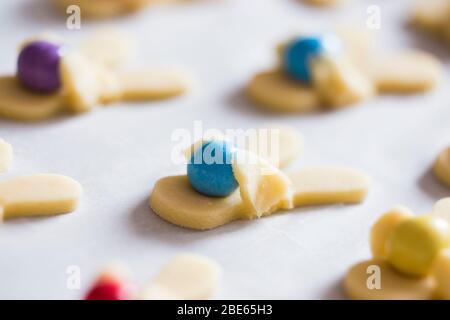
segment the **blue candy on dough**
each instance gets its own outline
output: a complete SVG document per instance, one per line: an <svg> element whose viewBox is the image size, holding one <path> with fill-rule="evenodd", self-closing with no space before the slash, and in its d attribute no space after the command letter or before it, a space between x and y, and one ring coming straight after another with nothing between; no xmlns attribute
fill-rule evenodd
<svg viewBox="0 0 450 320"><path fill-rule="evenodd" d="M206 142L195 150L187 166L187 171L189 180L193 188L200 193L207 196L220 197L224 197L229 195L238 188L238 183L234 176L232 168L232 160L235 148L231 142L219 140L214 140Z"/></svg>
<svg viewBox="0 0 450 320"><path fill-rule="evenodd" d="M340 40L336 37L332 35L324 35L322 36L308 36L296 38L288 43L284 51L283 58L283 67L286 73L295 79L307 84L311 84L312 80L311 61L316 57L326 54L334 54L340 51L341 45Z"/></svg>

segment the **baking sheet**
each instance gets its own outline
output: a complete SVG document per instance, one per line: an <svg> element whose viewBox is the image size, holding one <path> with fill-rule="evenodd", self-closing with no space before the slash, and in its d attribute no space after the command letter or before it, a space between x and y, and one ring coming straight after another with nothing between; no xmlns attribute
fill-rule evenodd
<svg viewBox="0 0 450 320"><path fill-rule="evenodd" d="M55 30L74 43L99 27L114 26L134 34L142 49L136 59L136 65L175 65L189 69L196 79L197 86L189 95L168 101L113 105L84 115L54 119L36 124L23 124L0 120L0 136L12 144L15 152L12 170L0 178L44 172L65 174L78 180L85 189L80 209L71 214L45 218L12 220L0 227L0 299L80 299L103 265L118 259L129 265L135 282L143 286L173 256L182 252L201 253L216 260L223 266L224 276L215 298L232 299L315 299L344 298L339 285L344 273L353 263L369 257L368 234L371 224L384 211L397 204L405 204L418 213L426 213L437 199L450 195L450 191L437 183L428 170L435 156L450 143L450 87L448 63L443 81L437 89L425 95L401 96L384 96L340 112L315 114L306 116L269 114L257 111L242 93L242 88L254 73L270 67L274 61L274 45L298 30L331 30L342 21L365 24L367 7L376 3L381 9L381 30L374 31L386 41L386 46L427 48L447 63L450 57L444 46L416 34L405 26L412 1L355 0L335 9L319 9L308 7L294 0L206 0L184 5L150 7L137 15L100 22L82 22L81 30L66 30L64 19L51 8L47 1L25 0L0 1L0 72L4 74L14 72L17 45L25 38L44 29ZM305 138L305 152L292 167L329 164L346 165L365 170L372 177L372 187L366 202L361 205L306 208L253 221L236 222L212 231L201 232L182 229L162 221L147 207L147 199L156 180L163 176L182 172L183 168L169 163L172 148L171 135L176 129L193 129L195 120L200 120L205 128L252 128L268 122L289 124L299 129ZM81 273L81 289L67 288L69 266L79 266Z"/></svg>

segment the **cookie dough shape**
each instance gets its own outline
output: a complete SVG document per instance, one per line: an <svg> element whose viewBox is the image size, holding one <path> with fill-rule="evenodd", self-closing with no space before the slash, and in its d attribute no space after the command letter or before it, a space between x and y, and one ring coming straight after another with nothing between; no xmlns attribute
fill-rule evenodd
<svg viewBox="0 0 450 320"><path fill-rule="evenodd" d="M430 213L444 219L445 220L450 224L450 198L444 198L440 200L433 206L432 213Z"/></svg>
<svg viewBox="0 0 450 320"><path fill-rule="evenodd" d="M379 59L375 64L373 78L376 86L379 92L406 93L421 92L429 90L436 85L441 75L441 65L435 57L428 53L410 50L411 51L400 52L390 56Z"/></svg>
<svg viewBox="0 0 450 320"><path fill-rule="evenodd" d="M54 116L63 109L64 103L64 99L62 93L44 94L37 94L23 88L18 81L16 77L10 76L0 76L0 116L20 121L39 121Z"/></svg>
<svg viewBox="0 0 450 320"><path fill-rule="evenodd" d="M300 113L307 113L319 110L321 105L319 95L310 87L300 84L287 76L280 70L275 70L259 73L252 78L247 88L247 93L251 99L255 101L259 105L269 111Z"/></svg>
<svg viewBox="0 0 450 320"><path fill-rule="evenodd" d="M191 300L206 299L210 298L218 286L221 275L221 270L218 264L207 258L199 255L191 254L183 254L178 256L168 263L159 274L155 277L150 285L142 291L141 298L145 300L165 299L186 300Z"/></svg>
<svg viewBox="0 0 450 320"><path fill-rule="evenodd" d="M163 99L177 96L186 92L190 85L190 78L184 73L179 71L167 69L152 69L148 68L134 71L129 71L119 72L117 75L121 92L121 96L123 100L146 100Z"/></svg>
<svg viewBox="0 0 450 320"><path fill-rule="evenodd" d="M425 31L447 40L450 44L450 0L421 0L416 3L413 13L412 18L413 24L417 27Z"/></svg>
<svg viewBox="0 0 450 320"><path fill-rule="evenodd" d="M339 32L344 45L342 54L330 55L324 55L313 60L311 66L313 80L311 85L307 85L293 79L282 69L280 61L275 69L258 73L251 79L246 89L248 96L260 107L266 110L278 112L307 113L322 110L326 108L337 109L353 105L371 98L377 93L405 93L424 92L434 87L441 77L441 63L433 56L424 52L413 50L392 53L383 56L375 49L368 33L357 30L351 31ZM279 60L283 57L284 43L277 46Z"/></svg>
<svg viewBox="0 0 450 320"><path fill-rule="evenodd" d="M433 171L435 175L438 179L440 181L444 184L450 187L450 148L447 148L439 154L433 165Z"/></svg>
<svg viewBox="0 0 450 320"><path fill-rule="evenodd" d="M346 293L351 299L358 300L427 300L434 298L435 286L435 282L433 278L429 276L420 278L408 277L401 274L396 271L383 259L373 259L358 264L352 267L346 275L344 282L344 288ZM380 283L380 290L368 285L371 281L371 276L376 276L373 267L379 268Z"/></svg>
<svg viewBox="0 0 450 320"><path fill-rule="evenodd" d="M77 206L81 195L82 189L79 183L69 177L53 174L39 174L15 178L6 181L0 182L0 215L5 219L27 216L52 215L66 213L73 211Z"/></svg>
<svg viewBox="0 0 450 320"><path fill-rule="evenodd" d="M83 15L88 18L95 19L109 18L111 17L123 15L130 13L142 8L150 2L150 0L54 0L55 4L59 7L65 12L68 6L73 5L79 6Z"/></svg>
<svg viewBox="0 0 450 320"><path fill-rule="evenodd" d="M13 154L12 147L12 146L4 141L5 140L0 139L0 173L6 172L10 168L12 161Z"/></svg>
<svg viewBox="0 0 450 320"><path fill-rule="evenodd" d="M155 185L149 203L154 212L165 220L183 227L202 230L215 228L239 219L253 219L259 216L248 211L248 202L242 200L238 190L226 198L215 198L202 195L194 190L185 175L161 178ZM365 174L352 169L333 167L302 169L286 175L291 183L293 203L295 207L336 203L357 203L363 201L368 191L369 179ZM269 211L260 211L260 216L266 216L273 212ZM250 199L252 193L248 191L243 191L248 193Z"/></svg>

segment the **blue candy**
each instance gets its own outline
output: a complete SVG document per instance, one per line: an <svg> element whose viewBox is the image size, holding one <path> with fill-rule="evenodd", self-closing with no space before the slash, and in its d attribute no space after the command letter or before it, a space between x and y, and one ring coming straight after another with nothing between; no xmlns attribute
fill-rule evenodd
<svg viewBox="0 0 450 320"><path fill-rule="evenodd" d="M238 184L233 174L231 162L234 150L233 145L229 142L217 140L213 140L205 143L195 151L190 160L187 167L188 178L193 188L200 193L208 196L223 197L230 195L233 191L237 189Z"/></svg>
<svg viewBox="0 0 450 320"><path fill-rule="evenodd" d="M283 62L284 70L292 77L307 84L312 84L311 60L323 54L332 54L338 51L341 47L339 39L331 35L328 35L320 37L301 37L289 42L284 51Z"/></svg>

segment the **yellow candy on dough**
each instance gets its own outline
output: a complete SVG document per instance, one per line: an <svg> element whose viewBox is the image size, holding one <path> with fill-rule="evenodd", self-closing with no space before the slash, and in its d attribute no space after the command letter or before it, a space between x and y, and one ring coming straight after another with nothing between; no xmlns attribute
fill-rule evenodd
<svg viewBox="0 0 450 320"><path fill-rule="evenodd" d="M12 146L4 141L5 140L0 139L0 173L6 172L10 168L12 161L13 152L12 150Z"/></svg>
<svg viewBox="0 0 450 320"><path fill-rule="evenodd" d="M426 276L430 271L433 261L440 250L450 245L450 226L445 219L434 216L426 215L408 219L399 223L392 231L390 236L386 244L386 249L387 259L395 269L407 275L421 277Z"/></svg>
<svg viewBox="0 0 450 320"><path fill-rule="evenodd" d="M344 282L344 288L347 296L352 299L357 300L426 300L433 299L436 286L433 277L429 276L421 278L414 278L403 275L392 268L386 260L382 259L374 259L362 262L355 265L347 272Z"/></svg>
<svg viewBox="0 0 450 320"><path fill-rule="evenodd" d="M371 228L370 237L371 252L374 258L387 258L386 249L386 244L394 229L399 223L404 221L413 217L412 212L408 208L401 206L394 208L387 212L382 215Z"/></svg>

